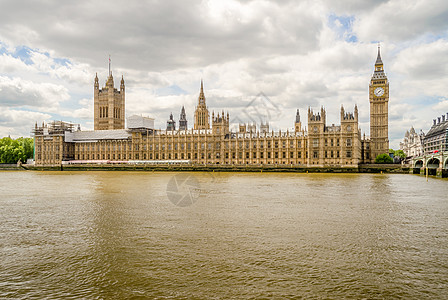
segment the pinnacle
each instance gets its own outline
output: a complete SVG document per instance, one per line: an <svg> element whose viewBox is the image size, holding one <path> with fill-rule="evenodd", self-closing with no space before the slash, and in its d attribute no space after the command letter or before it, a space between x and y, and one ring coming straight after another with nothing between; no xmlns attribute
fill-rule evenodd
<svg viewBox="0 0 448 300"><path fill-rule="evenodd" d="M380 53L380 45L378 45L378 52L377 59L375 65L383 64Z"/></svg>

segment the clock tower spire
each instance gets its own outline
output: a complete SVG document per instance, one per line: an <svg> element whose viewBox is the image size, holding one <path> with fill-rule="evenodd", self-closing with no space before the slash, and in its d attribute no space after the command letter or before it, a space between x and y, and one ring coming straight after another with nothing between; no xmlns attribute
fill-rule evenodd
<svg viewBox="0 0 448 300"><path fill-rule="evenodd" d="M378 155L389 152L388 125L388 113L389 91L389 80L384 72L384 68L380 52L380 47L378 44L378 53L375 65L374 73L371 78L369 86L370 114L370 124L371 158L372 163Z"/></svg>

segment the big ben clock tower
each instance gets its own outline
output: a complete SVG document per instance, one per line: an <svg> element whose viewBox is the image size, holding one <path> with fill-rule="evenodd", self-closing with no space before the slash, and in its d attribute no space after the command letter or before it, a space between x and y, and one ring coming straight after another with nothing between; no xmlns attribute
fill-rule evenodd
<svg viewBox="0 0 448 300"><path fill-rule="evenodd" d="M383 64L380 53L380 48L378 45L378 55L375 64L375 70L370 82L369 88L370 110L370 124L371 156L372 162L379 154L388 153L389 151L388 126L388 113L389 91L389 82L384 72Z"/></svg>

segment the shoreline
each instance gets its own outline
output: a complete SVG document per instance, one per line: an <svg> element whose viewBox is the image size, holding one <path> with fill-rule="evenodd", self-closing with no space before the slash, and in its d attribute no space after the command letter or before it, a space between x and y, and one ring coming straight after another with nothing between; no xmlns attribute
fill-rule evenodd
<svg viewBox="0 0 448 300"><path fill-rule="evenodd" d="M343 173L350 174L412 174L425 176L425 170L406 166L391 164L362 164L358 166L348 167L327 166L321 167L313 167L282 165L198 165L162 165L140 164L135 165L127 164L116 165L110 164L86 164L84 165L49 165L45 166L27 165L18 166L16 165L0 165L0 171L122 171L157 172L245 172L261 173L263 172L274 173L320 173L339 174ZM443 170L439 171L434 169L429 175L431 177L444 178L448 178L448 170Z"/></svg>
<svg viewBox="0 0 448 300"><path fill-rule="evenodd" d="M83 165L49 165L45 166L25 165L18 167L15 165L10 165L5 168L0 165L0 170L25 170L48 171L171 171L204 172L280 172L309 173L394 173L407 174L412 173L412 168L399 165L373 165L373 164L348 167L329 166L319 167L292 166L290 165L201 165L197 164L191 165L157 165L145 164L127 165L123 164L119 165L105 164L85 164Z"/></svg>

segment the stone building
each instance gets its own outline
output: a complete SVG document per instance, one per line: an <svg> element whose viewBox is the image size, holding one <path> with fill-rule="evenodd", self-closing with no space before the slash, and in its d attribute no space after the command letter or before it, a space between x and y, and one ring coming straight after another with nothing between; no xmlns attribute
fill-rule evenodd
<svg viewBox="0 0 448 300"><path fill-rule="evenodd" d="M402 143L401 141L400 144L400 148L405 154L407 158L406 162L407 161L414 157L423 155L424 152L423 147L423 140L425 136L423 132L419 134L417 134L415 130L412 126L410 130L406 131L405 136Z"/></svg>
<svg viewBox="0 0 448 300"><path fill-rule="evenodd" d="M95 76L94 87L94 130L102 130L125 129L125 89L124 78L122 77L119 92L114 86L114 80L111 71L104 87L99 89L98 75Z"/></svg>
<svg viewBox="0 0 448 300"><path fill-rule="evenodd" d="M378 52L374 73L371 79L369 87L370 111L370 142L371 160L374 161L376 157L380 154L389 152L388 125L388 113L389 91L389 82L386 75L385 76L384 68L380 53L380 48L378 45Z"/></svg>
<svg viewBox="0 0 448 300"><path fill-rule="evenodd" d="M82 131L73 124L63 123L56 125L48 124L41 127L35 127L36 154L35 159L37 165L51 165L65 163L165 163L169 162L207 164L289 165L322 167L327 166L351 167L374 160L375 156L383 151L388 152L387 116L388 94L388 82L383 70L381 58L379 52L369 89L371 116L371 136L362 138L358 123L358 109L355 104L353 112L347 112L341 105L340 116L340 125L326 125L326 111L323 106L316 113L309 107L307 116L308 130L303 127L299 110L292 122L293 130L269 130L269 124L240 124L238 132L230 131L229 112L212 113L211 120L206 101L202 79L194 119L193 129L187 129L185 109L181 109L181 120L178 131L169 123L166 130L155 130L153 119L136 116L128 118L126 130L124 126L124 111L119 110L111 115L106 113L124 107L124 80L122 79L120 91L113 89L113 80L111 72L105 87L99 93L97 75L95 79L95 131ZM108 94L108 103L102 95Z"/></svg>
<svg viewBox="0 0 448 300"><path fill-rule="evenodd" d="M448 149L448 114L444 115L433 120L433 124L432 126L423 139L424 154L431 154L431 153L447 151Z"/></svg>

